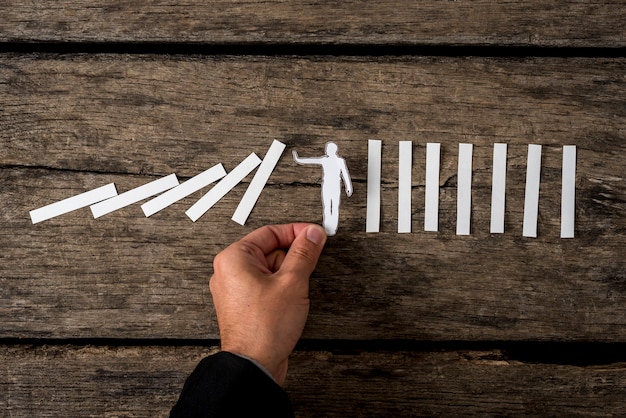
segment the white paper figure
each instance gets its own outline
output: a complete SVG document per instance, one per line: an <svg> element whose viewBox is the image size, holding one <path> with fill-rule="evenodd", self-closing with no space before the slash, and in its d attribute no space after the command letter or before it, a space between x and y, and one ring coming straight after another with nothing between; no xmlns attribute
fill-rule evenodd
<svg viewBox="0 0 626 418"><path fill-rule="evenodd" d="M338 146L332 142L326 143L326 155L321 157L307 158L299 158L297 152L293 151L294 160L299 164L306 165L318 165L322 166L323 172L323 177L321 190L321 194L324 212L323 213L323 225L327 234L331 236L336 234L338 228L339 218L339 210L341 194L341 183L342 179L345 186L345 190L348 197L352 195L353 190L350 176L344 159L337 155Z"/></svg>

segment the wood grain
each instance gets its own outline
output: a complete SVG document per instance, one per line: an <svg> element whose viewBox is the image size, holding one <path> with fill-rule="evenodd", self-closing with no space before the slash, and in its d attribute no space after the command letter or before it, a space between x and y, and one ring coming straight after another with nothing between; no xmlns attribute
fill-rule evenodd
<svg viewBox="0 0 626 418"><path fill-rule="evenodd" d="M342 200L339 234L329 241L311 282L311 311L302 343L292 357L286 386L299 416L626 416L626 375L622 344L605 346L602 342L626 342L626 165L625 7L622 1L325 1L123 1L44 0L33 2L0 0L0 50L22 53L0 53L0 344L0 416L167 416L186 378L200 359L218 348L180 345L217 342L218 332L207 284L214 254L252 229L268 223L300 221L321 222L320 171L292 163L292 149L304 156L320 156L326 142L335 141L348 162L356 192ZM262 157L274 138L288 147L244 228L230 220L251 175L195 224L183 212L205 192L199 192L146 220L137 204L94 221L88 208L33 226L27 214L30 210L113 181L121 192L174 172L182 181L221 161L228 171L253 151ZM492 145L497 141L509 144L506 234L488 234ZM543 145L538 239L521 238L526 151L531 142ZM382 233L365 235L367 139L383 140ZM461 142L474 144L472 235L455 236L457 149ZM576 239L559 239L561 146L577 144ZM423 233L425 143L442 143L440 232ZM398 147L399 140L413 140L413 233L396 234ZM85 342L109 341L113 346L84 346ZM573 56L510 58L519 54ZM428 57L393 56L402 53L432 55Z"/></svg>
<svg viewBox="0 0 626 418"><path fill-rule="evenodd" d="M0 42L174 42L216 44L239 44L272 43L293 44L458 45L624 47L626 39L623 23L626 19L626 12L622 1L580 1L536 0L521 2L477 0L473 1L342 1L272 1L256 2L228 0L224 1L189 0L183 3L159 0L147 1L121 1L43 0L35 2L1 0Z"/></svg>
<svg viewBox="0 0 626 418"><path fill-rule="evenodd" d="M511 360L500 350L479 351L405 352L386 353L382 352L333 353L328 351L298 352L292 356L286 387L299 417L391 416L554 415L597 416L618 416L626 413L626 370L623 363L609 363L595 366L541 365ZM101 347L46 346L33 348L24 346L1 346L0 351L0 405L8 416L106 416L165 417L178 396L185 379L201 358L215 349L198 347Z"/></svg>
<svg viewBox="0 0 626 418"><path fill-rule="evenodd" d="M336 141L347 161L355 184L355 195L342 201L340 233L329 242L311 284L312 310L305 337L324 339L524 340L626 340L626 290L624 283L626 241L624 139L626 86L623 59L556 59L420 58L378 59L225 57L75 56L4 55L0 60L0 141L4 144L0 160L0 251L4 257L0 267L2 337L217 338L208 286L212 257L227 245L262 224L298 221L322 222L319 189L321 172L294 164L289 153L296 148L304 157L321 154L326 141ZM228 171L253 150L262 156L274 138L289 144L245 228L229 220L246 187L242 184L195 224L183 212L203 194L199 192L146 220L137 204L94 221L87 209L32 226L27 211L113 181L121 192L175 171L183 180L221 161ZM456 156L459 142L475 143L472 236L455 236ZM381 234L364 234L367 138L383 139L383 218ZM521 238L526 149L528 143L544 143L538 239ZM488 234L492 143L509 143L508 200L505 235ZM414 140L413 234L396 234L397 140ZM578 145L576 239L559 239L561 145ZM425 142L442 142L440 233L423 233L424 159Z"/></svg>

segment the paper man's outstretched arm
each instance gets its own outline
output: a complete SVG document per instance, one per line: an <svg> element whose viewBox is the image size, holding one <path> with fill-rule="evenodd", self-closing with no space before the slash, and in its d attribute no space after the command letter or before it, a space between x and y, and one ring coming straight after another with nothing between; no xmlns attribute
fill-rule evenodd
<svg viewBox="0 0 626 418"><path fill-rule="evenodd" d="M344 183L347 196L349 197L352 195L353 191L351 179L346 165L345 160L341 159L340 162L340 170L342 178Z"/></svg>
<svg viewBox="0 0 626 418"><path fill-rule="evenodd" d="M296 163L305 165L306 164L322 165L322 158L316 157L318 158L299 158L297 153L294 149L292 152L294 159Z"/></svg>

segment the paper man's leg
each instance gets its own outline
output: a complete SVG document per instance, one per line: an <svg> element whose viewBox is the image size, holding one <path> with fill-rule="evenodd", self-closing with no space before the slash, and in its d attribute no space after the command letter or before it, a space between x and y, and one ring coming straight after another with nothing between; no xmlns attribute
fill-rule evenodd
<svg viewBox="0 0 626 418"><path fill-rule="evenodd" d="M322 189L323 216L323 225L327 235L333 235L336 231L336 226L333 226L333 210L331 198L327 197Z"/></svg>
<svg viewBox="0 0 626 418"><path fill-rule="evenodd" d="M331 236L336 234L338 228L339 218L339 199L326 197L323 197L324 207L324 227L328 235Z"/></svg>

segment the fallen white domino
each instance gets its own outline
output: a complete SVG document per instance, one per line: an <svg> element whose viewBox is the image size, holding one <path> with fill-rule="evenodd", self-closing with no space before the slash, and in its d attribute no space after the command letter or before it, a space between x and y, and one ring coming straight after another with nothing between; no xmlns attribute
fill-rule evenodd
<svg viewBox="0 0 626 418"><path fill-rule="evenodd" d="M241 181L253 170L261 163L261 159L254 153L252 153L229 173L206 194L185 212L190 219L195 222L207 211Z"/></svg>
<svg viewBox="0 0 626 418"><path fill-rule="evenodd" d="M65 214L78 209L86 207L99 202L116 196L117 192L114 183L103 186L80 194L51 204L31 211L30 212L31 219L33 224L41 222L57 216Z"/></svg>
<svg viewBox="0 0 626 418"><path fill-rule="evenodd" d="M151 200L143 204L141 207L146 217L148 217L164 209L178 201L203 188L225 176L226 172L222 164L220 163L189 179L183 183L171 189Z"/></svg>
<svg viewBox="0 0 626 418"><path fill-rule="evenodd" d="M152 196L173 188L179 184L176 174L172 174L167 176L130 190L112 198L95 204L90 207L94 218L98 218L106 214L133 204Z"/></svg>
<svg viewBox="0 0 626 418"><path fill-rule="evenodd" d="M249 185L232 218L232 220L242 225L244 225L259 197L281 156L286 146L286 145L274 139L255 175Z"/></svg>

